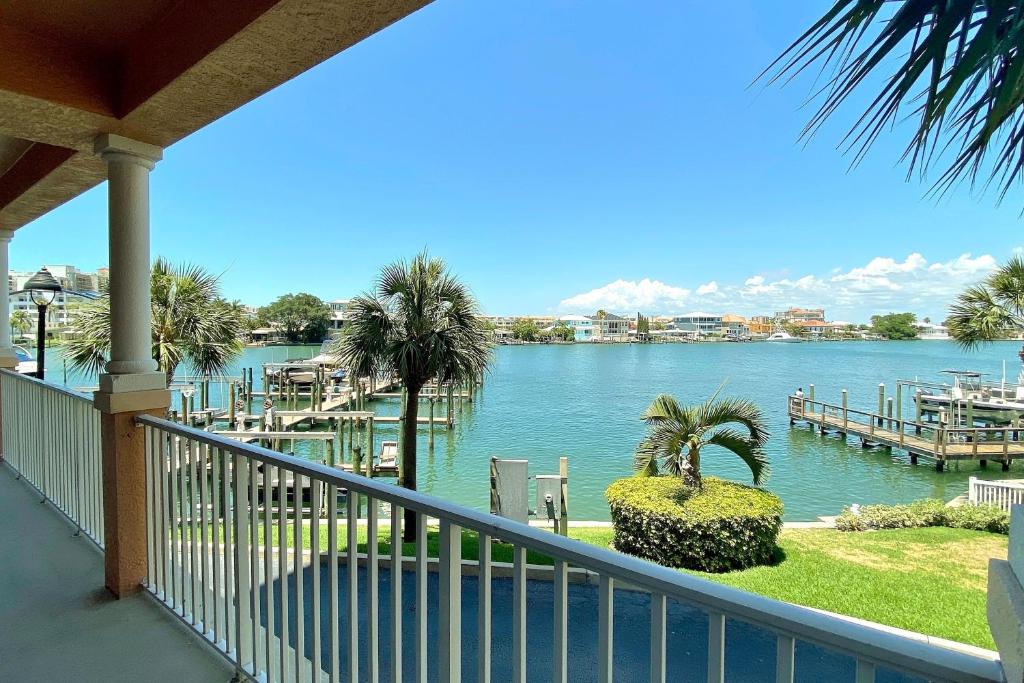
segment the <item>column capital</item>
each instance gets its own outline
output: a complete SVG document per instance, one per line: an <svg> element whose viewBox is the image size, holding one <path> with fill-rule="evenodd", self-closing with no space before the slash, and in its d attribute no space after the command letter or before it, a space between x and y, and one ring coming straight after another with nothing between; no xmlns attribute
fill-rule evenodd
<svg viewBox="0 0 1024 683"><path fill-rule="evenodd" d="M4 229L0 229L0 242L10 242L14 234L13 230Z"/></svg>
<svg viewBox="0 0 1024 683"><path fill-rule="evenodd" d="M162 159L162 148L118 135L109 133L97 135L94 142L94 152L100 156L105 161L120 159L130 159L152 168L154 164Z"/></svg>

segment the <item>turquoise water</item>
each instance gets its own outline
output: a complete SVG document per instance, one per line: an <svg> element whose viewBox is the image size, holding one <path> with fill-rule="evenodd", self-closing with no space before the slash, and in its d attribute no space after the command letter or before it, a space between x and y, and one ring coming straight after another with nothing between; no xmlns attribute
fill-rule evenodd
<svg viewBox="0 0 1024 683"><path fill-rule="evenodd" d="M968 476L1021 477L1024 464L1014 464L1009 473L966 463L940 474L927 464L913 466L899 451L864 450L852 439L849 446L838 438L788 426L785 399L798 386L816 385L816 399L839 402L841 388L849 389L850 408L872 409L877 401L877 384L883 382L894 391L896 378L938 379L938 371L951 367L966 367L1000 376L1004 359L1011 379L1017 375L1019 342L1003 342L966 354L951 343L939 341L906 342L830 342L781 345L763 344L576 345L497 347L492 370L476 402L457 412L454 430L437 430L434 451L428 450L426 427L420 428L420 490L480 509L488 508L489 457L529 459L531 473L557 473L559 456L569 457L570 514L573 519L608 519L603 491L614 478L630 475L633 450L645 431L639 416L657 393L671 393L682 402L703 400L727 380L723 394L752 398L764 409L772 435L767 448L773 471L765 485L784 499L787 520L810 520L819 515L836 514L849 503L904 502L923 497L951 498L966 490ZM236 367L252 367L258 385L261 362L313 355L314 347L248 348ZM703 452L704 472L747 481L750 475L733 455L710 449ZM58 349L48 354L49 379L60 383L63 373ZM381 400L373 405L380 414L398 414L398 401ZM398 437L395 427L377 427L377 439ZM299 446L299 455L321 456L306 449L320 447L308 442ZM71 376L68 385L89 384L88 378ZM214 405L224 400L214 393Z"/></svg>

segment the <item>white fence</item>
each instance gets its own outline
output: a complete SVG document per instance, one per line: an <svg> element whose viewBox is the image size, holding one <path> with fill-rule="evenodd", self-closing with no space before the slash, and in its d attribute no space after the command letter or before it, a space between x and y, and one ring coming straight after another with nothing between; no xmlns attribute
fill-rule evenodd
<svg viewBox="0 0 1024 683"><path fill-rule="evenodd" d="M1008 512L1012 505L1024 504L1024 482L1004 481L988 481L979 479L975 477L970 477L969 482L968 499L971 504L990 504L995 505Z"/></svg>
<svg viewBox="0 0 1024 683"><path fill-rule="evenodd" d="M2 415L2 441L5 461L60 510L99 546L103 547L103 514L100 427L99 413L93 406L90 397L46 384L35 378L4 370L0 372L0 396Z"/></svg>
<svg viewBox="0 0 1024 683"><path fill-rule="evenodd" d="M726 622L746 622L774 635L775 673L764 671L766 678L792 682L797 665L798 643L808 643L852 657L858 683L874 681L876 667L898 670L930 680L993 681L1003 678L998 662L747 593L415 492L152 417L136 418L146 428L149 537L149 590L232 660L241 674L269 681L379 681L384 659L392 681L401 681L403 651L414 653L415 681L435 679L450 682L463 680L463 571L477 575L474 657L467 679L492 680L492 539L512 545L511 613L497 616L511 621L508 668L495 672L495 679L524 683L537 641L527 650L527 610L551 610L542 640L551 647L551 681L567 682L571 663L577 678L611 682L614 657L649 662L651 682L663 683L667 676L667 604L680 603L703 611L708 625L706 670L708 681L725 681ZM569 567L587 569L595 575L597 620L587 641L597 644L593 661L569 656ZM616 652L613 639L616 591L627 588L650 593L650 639L643 652ZM527 550L553 560L552 584L544 600L528 599ZM419 537L411 557L403 559L401 543L392 543L383 558L377 546L386 525L394 538L401 533L403 512L409 514ZM403 567L412 569L411 609L404 609L402 581L389 581L388 598L381 607L379 567ZM428 522L439 527L437 578L428 580ZM461 560L463 532L479 546L479 559L469 564ZM291 549L288 537L302 538L308 530L310 555ZM390 504L390 521L379 519L379 503ZM428 622L436 617L436 638L428 643ZM413 628L403 630L403 619L414 620ZM405 631L412 633L412 642L401 642ZM432 585L437 598L427 599Z"/></svg>

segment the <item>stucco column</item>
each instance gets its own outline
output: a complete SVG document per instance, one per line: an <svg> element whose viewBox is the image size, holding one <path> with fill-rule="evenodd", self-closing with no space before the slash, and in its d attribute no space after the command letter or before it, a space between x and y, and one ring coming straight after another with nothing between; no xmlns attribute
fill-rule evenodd
<svg viewBox="0 0 1024 683"><path fill-rule="evenodd" d="M14 369L18 362L12 347L10 324L9 269L9 245L13 235L12 231L0 229L0 368Z"/></svg>
<svg viewBox="0 0 1024 683"><path fill-rule="evenodd" d="M147 543L144 430L136 426L134 417L145 413L163 416L170 401L164 374L157 371L157 364L152 357L152 333L150 281L149 192L149 173L163 154L158 147L107 133L96 138L95 149L108 167L110 299L111 319L111 358L99 380L99 389L94 396L94 404L101 412L105 585L117 597L138 591L147 572Z"/></svg>

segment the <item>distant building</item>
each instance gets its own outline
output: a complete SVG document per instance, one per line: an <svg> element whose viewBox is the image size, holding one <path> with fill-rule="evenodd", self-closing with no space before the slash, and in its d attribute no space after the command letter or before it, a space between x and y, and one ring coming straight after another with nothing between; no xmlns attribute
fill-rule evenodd
<svg viewBox="0 0 1024 683"><path fill-rule="evenodd" d="M700 312L695 312L684 315L676 316L672 317L672 325L675 329L686 332L693 332L697 337L706 336L721 336L723 332L723 316Z"/></svg>
<svg viewBox="0 0 1024 683"><path fill-rule="evenodd" d="M749 339L751 335L751 329L746 319L742 316L730 314L722 315L722 330L726 338L734 340Z"/></svg>
<svg viewBox="0 0 1024 683"><path fill-rule="evenodd" d="M570 314L556 317L553 321L552 327L564 325L573 330L576 342L589 342L593 340L594 336L594 327L595 323L593 319L587 316Z"/></svg>
<svg viewBox="0 0 1024 683"><path fill-rule="evenodd" d="M924 322L919 322L914 324L918 331L918 338L930 340L947 340L950 338L948 330L944 325Z"/></svg>
<svg viewBox="0 0 1024 683"><path fill-rule="evenodd" d="M759 316L753 316L749 319L748 323L749 332L752 337L767 337L775 331L775 322L773 318L769 316L757 315Z"/></svg>
<svg viewBox="0 0 1024 683"><path fill-rule="evenodd" d="M349 310L351 299L336 299L327 303L330 309L330 320L329 327L333 330L339 330L351 319Z"/></svg>
<svg viewBox="0 0 1024 683"><path fill-rule="evenodd" d="M630 335L630 319L610 313L606 313L603 317L592 316L588 318L592 321L592 340L603 342L628 342Z"/></svg>
<svg viewBox="0 0 1024 683"><path fill-rule="evenodd" d="M71 265L46 265L47 270L56 278L68 293L58 293L51 304L47 308L47 328L64 328L68 326L74 308L86 299L69 293L77 292L91 297L106 289L109 281L109 269L101 268L94 273L84 272ZM8 284L10 295L9 312L22 311L28 313L34 323L37 313L37 307L32 301L30 293L22 291L35 272L10 271L8 275ZM34 337L36 328L34 324L26 333Z"/></svg>
<svg viewBox="0 0 1024 683"><path fill-rule="evenodd" d="M790 322L794 323L808 321L825 321L825 313L824 309L806 309L793 307L784 311L779 311L775 313L775 320L782 322Z"/></svg>

